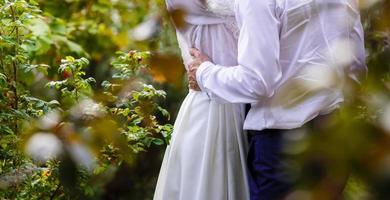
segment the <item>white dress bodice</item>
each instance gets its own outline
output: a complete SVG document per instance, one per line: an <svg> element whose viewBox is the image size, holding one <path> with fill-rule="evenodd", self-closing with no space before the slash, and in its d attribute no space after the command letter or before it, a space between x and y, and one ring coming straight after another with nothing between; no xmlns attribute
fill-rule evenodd
<svg viewBox="0 0 390 200"><path fill-rule="evenodd" d="M215 62L227 66L233 66L237 64L237 48L239 32L239 29L236 22L234 6L236 0L166 0L168 9L170 10L179 9L184 9L186 12L185 23L186 21L186 28L177 30L177 36L179 45L182 51L182 55L185 66L188 68L188 64L192 61L192 57L189 54L189 48L196 48L198 49L210 57Z"/></svg>
<svg viewBox="0 0 390 200"><path fill-rule="evenodd" d="M227 28L232 32L234 37L238 38L239 33L239 29L237 23L236 24L235 13L234 8L235 0L206 0L206 6L208 10L209 11L214 14L221 17L225 17L226 19L225 23Z"/></svg>
<svg viewBox="0 0 390 200"><path fill-rule="evenodd" d="M234 6L235 0L206 0L206 5L209 11L217 15L222 16L234 16Z"/></svg>

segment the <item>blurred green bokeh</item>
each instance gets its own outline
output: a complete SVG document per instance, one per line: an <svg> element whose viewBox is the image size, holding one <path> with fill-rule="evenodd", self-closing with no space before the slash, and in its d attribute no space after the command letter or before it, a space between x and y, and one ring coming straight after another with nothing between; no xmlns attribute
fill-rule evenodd
<svg viewBox="0 0 390 200"><path fill-rule="evenodd" d="M173 27L170 22L170 16L178 23L184 12L167 13L164 0L0 0L0 199L152 199L163 151L169 139L176 113L187 90L179 52ZM362 21L365 27L368 75L360 86L348 82L345 87L346 103L338 112L319 125L305 127L286 137L286 155L291 167L291 174L299 187L287 199L303 200L308 199L322 200L333 199L344 188L343 198L350 200L361 199L390 200L390 87L390 0L361 0ZM45 142L59 145L46 145Z"/></svg>

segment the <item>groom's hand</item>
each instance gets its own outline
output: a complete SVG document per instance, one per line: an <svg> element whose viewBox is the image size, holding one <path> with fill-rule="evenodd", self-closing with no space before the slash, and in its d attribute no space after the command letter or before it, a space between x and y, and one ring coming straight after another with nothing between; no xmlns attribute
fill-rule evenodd
<svg viewBox="0 0 390 200"><path fill-rule="evenodd" d="M190 49L190 54L193 58L193 60L189 65L189 69L187 73L188 74L189 84L189 88L196 91L200 91L200 88L197 82L196 74L198 69L201 64L207 61L211 61L209 57L206 55L202 53L197 49L193 48Z"/></svg>

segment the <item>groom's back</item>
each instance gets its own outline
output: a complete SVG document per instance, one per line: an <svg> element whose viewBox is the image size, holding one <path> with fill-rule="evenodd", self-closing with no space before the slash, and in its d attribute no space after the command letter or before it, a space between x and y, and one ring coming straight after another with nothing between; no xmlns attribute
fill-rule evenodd
<svg viewBox="0 0 390 200"><path fill-rule="evenodd" d="M364 37L358 6L356 0L275 0L276 6L275 15L279 32L279 62L281 78L274 84L275 91L274 95L260 103L248 115L250 120L252 116L259 116L263 113L268 113L267 117L261 125L254 127L260 130L264 128L298 128L318 115L329 113L337 108L344 100L342 89L345 75L357 81L360 76L366 72L365 60Z"/></svg>
<svg viewBox="0 0 390 200"><path fill-rule="evenodd" d="M356 79L357 74L365 70L365 59L363 34L363 30L361 24L357 0L275 0L279 3L278 13L281 21L280 36L280 64L286 73L295 73L303 68L314 65L348 65L351 78Z"/></svg>

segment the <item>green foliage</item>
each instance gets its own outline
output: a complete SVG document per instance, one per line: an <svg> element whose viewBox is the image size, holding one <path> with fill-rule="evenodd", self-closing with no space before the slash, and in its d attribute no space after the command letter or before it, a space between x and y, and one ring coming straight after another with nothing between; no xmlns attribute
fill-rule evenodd
<svg viewBox="0 0 390 200"><path fill-rule="evenodd" d="M60 91L61 95L62 105L72 106L81 99L92 95L92 88L90 84L96 82L94 78L90 77L85 79L83 78L86 74L85 69L89 65L89 61L86 58L76 59L70 56L65 59L61 60L61 64L58 70L58 74L65 80L48 82L47 87L56 89Z"/></svg>
<svg viewBox="0 0 390 200"><path fill-rule="evenodd" d="M154 88L151 84L148 65L151 55L150 51L132 51L124 53L128 48L151 49L172 45L172 41L168 44L158 39L171 32L154 35L150 40L142 42L131 40L132 29L152 15L157 16L157 12L149 13L150 9L156 11L164 5L162 1L149 2L141 1L120 1L108 0L90 1L76 0L68 1L0 0L0 177L0 199L95 199L104 195L103 187L111 180L114 173L125 163L132 165L136 161L138 153L146 151L154 145L163 145L169 142L172 126L161 122L169 118L169 113L159 105L166 96L165 92ZM36 148L45 148L37 154ZM58 145L50 147L50 141Z"/></svg>
<svg viewBox="0 0 390 200"><path fill-rule="evenodd" d="M127 187L125 197L137 199L150 197L154 188L156 170L161 164L154 147L169 143L172 126L166 123L170 117L169 112L162 107L171 107L170 111L177 109L181 93L166 84L162 86L168 93L158 89L153 80L181 85L181 61L172 55L179 55L174 32L168 23L164 0L145 1L141 0L0 0L0 199L87 199L122 198L110 185ZM370 72L362 88L349 83L345 92L347 96L346 103L338 115L319 127L306 129L306 134L291 135L288 148L295 177L300 185L295 199L303 199L310 195L315 199L330 199L336 193L332 186L340 182L346 171L352 173L345 195L347 199L361 198L388 199L389 174L388 163L390 140L384 115L390 111L389 32L389 0L383 0L363 10L363 19L366 32L367 60ZM179 24L184 13L178 11L173 18ZM42 144L46 151L37 154L36 147ZM140 35L140 27L150 33L146 35ZM141 166L142 170L134 170L135 165ZM124 183L122 177L130 177ZM50 142L58 145L49 146Z"/></svg>

